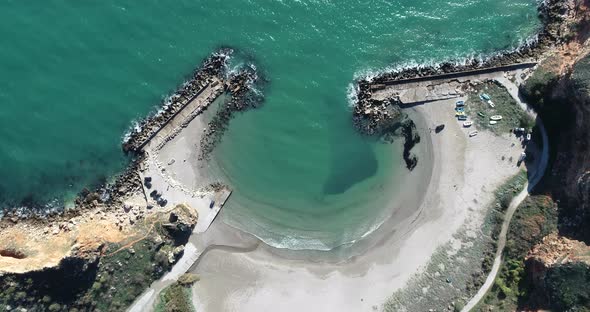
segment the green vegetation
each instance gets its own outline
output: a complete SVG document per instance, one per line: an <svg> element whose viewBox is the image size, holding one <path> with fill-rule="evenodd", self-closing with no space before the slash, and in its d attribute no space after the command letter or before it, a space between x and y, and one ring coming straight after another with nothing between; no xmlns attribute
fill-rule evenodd
<svg viewBox="0 0 590 312"><path fill-rule="evenodd" d="M155 312L190 312L195 311L192 303L190 291L190 286L195 282L199 280L199 277L193 274L184 274L179 280L162 291L160 295L159 301L155 308Z"/></svg>
<svg viewBox="0 0 590 312"><path fill-rule="evenodd" d="M518 104L504 87L494 82L486 82L477 86L474 91L469 94L469 98L466 103L466 112L472 119L479 129L487 129L492 131L497 134L507 133L516 128L524 128L530 131L536 123ZM490 117L494 115L500 115L504 118L495 125L490 125ZM491 99L495 107L493 108L486 102L480 99L481 94L487 94Z"/></svg>
<svg viewBox="0 0 590 312"><path fill-rule="evenodd" d="M507 243L505 252L507 257L515 259L523 259L531 247L539 243L542 238L553 232L557 231L557 206L549 196L536 195L527 198L518 208L513 217L507 236Z"/></svg>
<svg viewBox="0 0 590 312"><path fill-rule="evenodd" d="M485 281L487 274L491 268L496 248L496 242L493 232L499 231L503 218L504 209L500 203L502 198L512 198L522 190L527 180L526 172L522 171L506 181L496 190L495 195L496 200L492 202L483 225L475 236L469 226L461 229L454 235L455 243L448 243L438 248L431 258L424 271L412 277L407 287L393 293L384 305L384 311L426 311L443 307L460 312L466 302L481 286ZM461 242L461 246L457 250L456 242Z"/></svg>
<svg viewBox="0 0 590 312"><path fill-rule="evenodd" d="M504 252L504 261L492 288L478 308L482 311L486 311L490 307L495 307L502 311L509 311L514 310L522 303L527 301L530 285L527 285L524 259L528 251L536 244L541 242L542 238L557 229L557 213L556 206L550 197L538 195L529 197L519 206L514 215L507 236L506 248Z"/></svg>
<svg viewBox="0 0 590 312"><path fill-rule="evenodd" d="M590 95L590 56L586 56L576 63L573 73L571 78L575 89L581 93L585 93L586 95Z"/></svg>
<svg viewBox="0 0 590 312"><path fill-rule="evenodd" d="M109 245L102 257L87 261L76 258L70 258L63 260L59 267L30 273L25 275L11 274L0 277L0 311L22 307L27 308L34 307L44 311L124 311L152 282L160 277L170 268L169 255L173 250L173 243L167 239L163 240L153 236L135 243L131 249L124 249L115 253L121 246L116 244Z"/></svg>
<svg viewBox="0 0 590 312"><path fill-rule="evenodd" d="M579 262L577 263L570 263L556 266L548 271L545 278L545 286L549 295L552 306L555 310L564 311L571 311L590 312L590 266Z"/></svg>
<svg viewBox="0 0 590 312"><path fill-rule="evenodd" d="M123 310L128 306L155 280L168 270L170 265L167 257L168 251L172 251L169 245L160 246L149 240L145 240L134 245L133 250L123 250L111 256L105 256L101 258L96 280L86 295L87 299L95 304L96 309L103 311ZM113 245L109 250L117 250L119 246Z"/></svg>
<svg viewBox="0 0 590 312"><path fill-rule="evenodd" d="M523 190L528 178L526 171L521 171L511 178L497 189L494 194L496 199L496 206L503 210L507 209L510 203L515 196Z"/></svg>
<svg viewBox="0 0 590 312"><path fill-rule="evenodd" d="M488 252L483 254L482 267L482 271L487 273L491 270L493 263L497 246L496 241L499 235L504 218L504 212L508 207L513 198L520 192L523 190L527 180L527 171L521 171L499 187L498 187L494 193L495 200L485 219L482 231L489 234L493 239L489 244Z"/></svg>
<svg viewBox="0 0 590 312"><path fill-rule="evenodd" d="M542 110L546 108L552 103L551 92L559 80L559 76L551 71L541 67L532 74L520 88L520 92L529 104L533 105L538 110Z"/></svg>

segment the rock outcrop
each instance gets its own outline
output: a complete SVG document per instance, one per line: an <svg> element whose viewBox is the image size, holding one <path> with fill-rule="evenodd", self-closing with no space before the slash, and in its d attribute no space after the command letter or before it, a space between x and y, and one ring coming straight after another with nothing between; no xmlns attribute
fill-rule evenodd
<svg viewBox="0 0 590 312"><path fill-rule="evenodd" d="M554 233L545 237L541 243L533 247L526 258L525 264L530 295L533 300L529 303L530 307L544 309L549 308L558 311L587 307L590 305L590 260L590 247L582 242L566 238Z"/></svg>
<svg viewBox="0 0 590 312"><path fill-rule="evenodd" d="M166 214L162 215L162 227L168 231L169 236L173 238L176 245L184 245L188 240L198 220L198 214L196 210L184 204L181 204L176 206Z"/></svg>
<svg viewBox="0 0 590 312"><path fill-rule="evenodd" d="M540 191L550 194L558 204L558 224L559 234L555 233L547 236L530 250L525 261L526 295L522 307L529 309L551 309L557 311L586 311L590 305L590 250L588 246L590 240L590 60L588 40L590 27L590 17L587 12L588 1L576 1L578 13L570 23L568 35L557 32L560 36L569 38L570 42L554 49L544 60L522 88L521 92L528 102L534 105L542 118L549 134L552 159L551 165L544 178Z"/></svg>

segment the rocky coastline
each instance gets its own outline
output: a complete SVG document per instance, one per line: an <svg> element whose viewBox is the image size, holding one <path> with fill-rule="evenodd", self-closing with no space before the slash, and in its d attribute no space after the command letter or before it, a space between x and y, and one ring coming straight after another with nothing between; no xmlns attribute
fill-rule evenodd
<svg viewBox="0 0 590 312"><path fill-rule="evenodd" d="M403 80L482 69L498 67L537 60L552 47L566 41L571 30L565 21L573 19L576 9L576 3L572 0L563 1L559 0L546 0L539 5L538 12L543 26L533 40L514 50L505 52L482 59L473 59L462 62L447 61L434 66L421 66L405 68L398 71L382 73L374 77L368 77L356 81L356 100L353 110L352 122L359 133L370 136L382 136L396 124L401 125L404 114L400 112L398 99L377 100L372 97L373 91L385 88L387 83ZM417 159L410 155L410 150L417 142L412 135L403 135L405 141L403 155L409 170L416 166Z"/></svg>
<svg viewBox="0 0 590 312"><path fill-rule="evenodd" d="M257 78L256 72L251 67L230 73L227 65L228 59L232 53L232 49L223 49L212 54L193 74L191 79L182 85L178 91L163 103L163 108L156 114L141 121L139 131L132 132L123 143L122 149L133 157L123 172L114 177L114 182L104 182L92 189L85 188L78 193L71 208L56 209L49 211L32 207L19 207L3 210L0 219L0 231L11 229L17 226L45 230L45 235L54 235L58 233L67 232L76 227L75 221L92 215L103 216L108 214L119 215L121 210L129 205L125 203L129 198L143 193L142 180L139 175L146 157L141 149L152 136L173 117L177 114L206 86L211 83L223 83L223 92L229 93L232 97L222 106L208 125L202 143L203 157L212 151L216 143L220 141L222 135L234 113L255 106L262 101L251 89ZM82 251L81 253L74 251L70 257L90 260L100 255L100 249ZM20 253L4 246L0 252L17 259ZM125 208L125 212L134 212L133 220L138 220L144 217L140 214ZM220 187L215 183L208 188L214 189ZM215 98L207 98L208 106ZM197 114L203 113L204 107L198 109ZM173 234L170 239L175 239Z"/></svg>
<svg viewBox="0 0 590 312"><path fill-rule="evenodd" d="M45 258L47 262L24 269L0 271L0 308L24 308L35 307L44 310L122 310L154 280L162 276L182 256L183 248L196 224L198 217L179 205L162 212L140 203L145 194L142 186L144 182L138 174L142 169L146 156L142 149L147 142L209 84L223 83L222 90L232 96L209 124L205 136L208 140L202 143L209 153L219 140L234 112L255 106L260 100L251 95L251 88L257 78L255 71L249 68L230 72L227 65L231 50L223 49L211 55L182 87L165 102L159 112L141 122L137 129L130 134L121 148L133 157L125 170L114 178L114 183L104 183L93 190L83 189L76 197L73 208L53 211L48 213L37 209L21 209L5 210L0 222L0 231L19 233L25 231L36 233L50 244L61 239L67 246L74 245L67 251L63 251L64 258ZM8 243L0 246L0 254L5 258L18 259L34 258L35 254L30 254L25 245ZM207 98L205 107L201 106L194 114L199 115L219 94ZM208 187L214 189L221 187L217 182ZM43 281L56 281L46 285ZM29 280L33 283L23 283Z"/></svg>
<svg viewBox="0 0 590 312"><path fill-rule="evenodd" d="M41 226L48 224L56 224L65 222L79 216L88 210L97 208L100 205L105 212L123 206L123 198L133 193L140 191L142 182L138 174L140 164L143 160L143 156L137 156L126 168L122 173L116 176L115 181L111 184L103 184L92 190L85 188L79 193L74 202L74 209L68 209L56 210L48 212L36 209L29 209L29 207L9 209L4 210L3 215L0 219L0 231L20 222L25 220L32 225Z"/></svg>
<svg viewBox="0 0 590 312"><path fill-rule="evenodd" d="M113 183L103 182L91 190L84 188L78 195L75 200L73 209L55 209L48 212L40 207L6 207L0 216L0 230L18 222L22 220L27 220L41 224L49 224L70 219L89 209L96 208L98 204L103 204L107 207L117 207L123 204L121 198L140 189L142 182L137 173L145 155L140 151L143 147L156 133L188 104L203 88L212 83L224 83L223 92L227 92L231 97L216 113L207 126L201 144L200 160L207 158L221 138L235 112L257 107L262 101L262 96L251 91L258 78L256 71L250 67L245 66L237 71L229 72L228 61L234 51L229 48L223 48L213 53L191 74L191 78L181 85L177 91L162 103L161 109L156 113L141 120L135 128L126 137L122 144L123 151L133 157L124 171L117 175ZM216 99L219 94L207 100L207 106ZM207 107L194 112L198 116Z"/></svg>
<svg viewBox="0 0 590 312"><path fill-rule="evenodd" d="M224 75L227 71L227 62L232 51L229 49L223 49L211 55L203 62L201 66L194 71L191 78L184 83L174 94L170 96L168 101L163 103L162 108L159 112L139 122L135 130L131 132L123 143L122 148L126 153L133 152L137 153L151 137L198 95L208 85L212 83L216 83L215 78L220 81L224 82Z"/></svg>

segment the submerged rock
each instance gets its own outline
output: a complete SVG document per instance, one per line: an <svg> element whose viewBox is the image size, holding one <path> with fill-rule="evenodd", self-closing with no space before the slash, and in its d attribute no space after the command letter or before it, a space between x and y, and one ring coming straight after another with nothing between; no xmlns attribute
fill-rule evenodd
<svg viewBox="0 0 590 312"><path fill-rule="evenodd" d="M420 142L420 137L416 130L416 126L414 122L410 119L406 119L402 125L402 133L405 139L403 153L403 157L406 164L407 169L411 171L415 168L418 162L418 158L415 154L411 153L413 147Z"/></svg>

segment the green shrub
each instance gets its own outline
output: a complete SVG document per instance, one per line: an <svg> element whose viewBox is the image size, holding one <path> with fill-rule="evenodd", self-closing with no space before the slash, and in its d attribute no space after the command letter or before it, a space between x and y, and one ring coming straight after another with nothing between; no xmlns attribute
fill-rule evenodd
<svg viewBox="0 0 590 312"><path fill-rule="evenodd" d="M190 296L190 287L184 286L177 282L163 290L160 296L160 300L156 306L155 311L158 312L190 312L194 311L194 307L192 306L192 302Z"/></svg>
<svg viewBox="0 0 590 312"><path fill-rule="evenodd" d="M559 311L582 311L590 306L590 266L583 263L577 262L556 266L548 271L545 278L545 284L550 297L550 302L553 308Z"/></svg>
<svg viewBox="0 0 590 312"><path fill-rule="evenodd" d="M542 110L550 99L553 88L558 82L559 78L556 74L542 68L538 68L533 74L520 88L521 93L528 103L532 105L538 110Z"/></svg>

